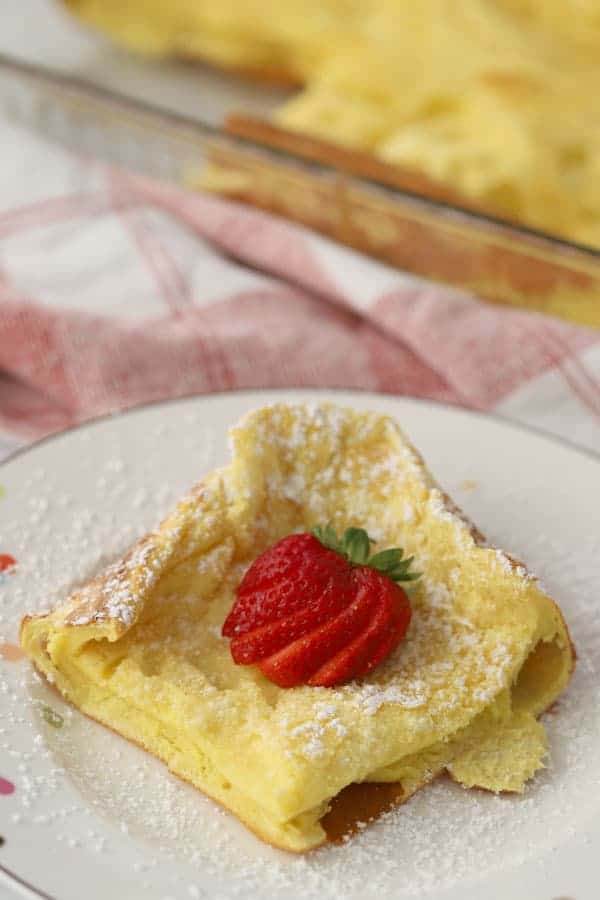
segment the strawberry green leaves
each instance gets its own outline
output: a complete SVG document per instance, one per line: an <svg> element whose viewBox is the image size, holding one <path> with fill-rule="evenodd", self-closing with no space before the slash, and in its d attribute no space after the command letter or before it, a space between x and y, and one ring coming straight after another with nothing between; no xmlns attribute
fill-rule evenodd
<svg viewBox="0 0 600 900"><path fill-rule="evenodd" d="M332 687L367 675L395 649L406 634L412 614L407 590L387 574L406 581L411 560L402 560L402 550L384 551L374 557L377 566L369 564L371 541L363 528L348 528L340 539L332 526L328 524L312 533L294 533L285 537L259 555L246 572L237 589L235 602L222 627L222 636L231 638L230 650L233 661L239 665L257 665L268 679L282 688L292 688L304 684L313 687Z"/></svg>
<svg viewBox="0 0 600 900"><path fill-rule="evenodd" d="M353 527L347 528L340 540L332 525L329 523L325 526L317 526L312 529L312 533L322 545L342 555L351 563L355 565L365 565L372 568L397 582L405 582L417 580L422 573L409 571L410 566L414 559L413 555L403 559L404 552L402 548L390 548L370 555L371 544L375 543L368 535L364 529Z"/></svg>

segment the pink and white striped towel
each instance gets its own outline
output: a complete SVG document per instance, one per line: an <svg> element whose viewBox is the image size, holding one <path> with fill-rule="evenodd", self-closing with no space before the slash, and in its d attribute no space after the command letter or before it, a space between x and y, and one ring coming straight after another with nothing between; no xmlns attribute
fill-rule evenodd
<svg viewBox="0 0 600 900"><path fill-rule="evenodd" d="M3 137L0 173L0 423L5 451L17 441L29 440L96 415L140 403L191 393L264 386L342 386L414 395L502 413L600 451L600 332L534 314L485 305L468 296L407 276L275 217L203 194L191 193L79 159L25 131L0 122Z"/></svg>

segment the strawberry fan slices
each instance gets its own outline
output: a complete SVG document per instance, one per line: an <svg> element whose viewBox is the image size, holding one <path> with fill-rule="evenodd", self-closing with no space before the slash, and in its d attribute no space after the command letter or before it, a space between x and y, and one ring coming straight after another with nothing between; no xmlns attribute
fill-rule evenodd
<svg viewBox="0 0 600 900"><path fill-rule="evenodd" d="M236 601L223 626L222 635L231 638L231 655L237 664L258 664L264 675L281 687L292 687L303 683L313 686L334 686L365 675L386 658L403 638L410 622L411 611L406 592L397 582L414 580L419 575L408 571L412 558L402 559L402 549L389 549L370 556L371 540L363 529L348 528L340 542L331 525L309 533L293 534L281 540L258 557L246 574L238 589Z"/></svg>

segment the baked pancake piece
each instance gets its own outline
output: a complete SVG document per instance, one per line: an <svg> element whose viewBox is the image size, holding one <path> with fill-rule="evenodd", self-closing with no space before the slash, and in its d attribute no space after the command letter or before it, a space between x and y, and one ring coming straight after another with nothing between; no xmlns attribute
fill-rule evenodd
<svg viewBox="0 0 600 900"><path fill-rule="evenodd" d="M546 751L545 731L536 718L566 686L575 658L561 612L525 568L498 550L483 545L481 537L444 495L394 421L382 415L325 405L276 405L248 414L232 432L232 461L200 483L154 531L140 540L130 552L48 614L23 619L21 643L38 668L76 707L164 760L171 770L226 806L262 838L287 850L306 851L327 839L321 821L335 796L348 784L366 781L400 781L403 799L444 770L465 785L517 792L542 764ZM261 552L284 536L328 521L339 531L353 525L366 528L379 549L401 545L424 574L412 588L413 617L406 637L390 657L365 678L336 688L302 687L282 689L266 679L256 666L235 666L221 628L244 572Z"/></svg>
<svg viewBox="0 0 600 900"><path fill-rule="evenodd" d="M600 28L597 3L590 0L464 0L285 0L274 6L272 0L172 0L63 0L73 14L127 48L151 56L173 56L202 61L252 77L297 85L299 89L274 112L274 120L286 130L319 138L387 162L403 180L421 175L447 189L458 195L460 203L481 208L492 214L596 247L600 246L600 194L597 169L600 121L598 113ZM379 220L379 246L387 244L385 220ZM305 213L308 205L302 195L292 198L296 209Z"/></svg>

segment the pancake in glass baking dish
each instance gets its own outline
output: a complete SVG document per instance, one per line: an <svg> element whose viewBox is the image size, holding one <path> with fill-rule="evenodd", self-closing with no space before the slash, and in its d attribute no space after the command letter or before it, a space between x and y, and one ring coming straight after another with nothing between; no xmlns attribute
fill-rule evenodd
<svg viewBox="0 0 600 900"><path fill-rule="evenodd" d="M146 0L64 0L77 16L132 50L151 55L169 55L202 60L258 78L298 85L299 89L274 115L281 127L370 154L407 173L419 173L459 194L461 203L600 248L600 113L597 98L600 91L600 17L598 4L592 0L282 0L274 5L272 0L175 0L169 3Z"/></svg>

